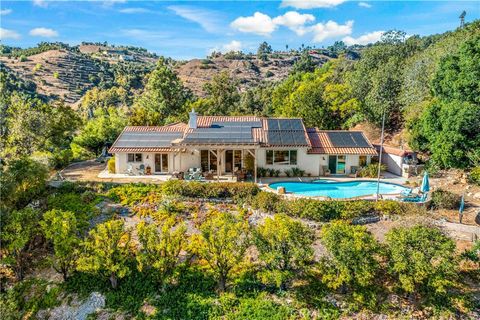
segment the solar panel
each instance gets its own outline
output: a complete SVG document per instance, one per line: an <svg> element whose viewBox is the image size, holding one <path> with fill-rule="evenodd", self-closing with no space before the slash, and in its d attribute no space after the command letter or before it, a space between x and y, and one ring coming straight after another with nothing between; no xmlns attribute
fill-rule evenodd
<svg viewBox="0 0 480 320"><path fill-rule="evenodd" d="M171 145L171 141L182 137L182 132L123 132L117 141L115 145L117 147L167 147Z"/></svg>
<svg viewBox="0 0 480 320"><path fill-rule="evenodd" d="M278 130L280 129L278 119L268 119L267 122L268 126L268 130Z"/></svg>
<svg viewBox="0 0 480 320"><path fill-rule="evenodd" d="M369 143L366 140L363 135L359 132L326 132L329 138L334 147L362 147L360 148L370 147Z"/></svg>

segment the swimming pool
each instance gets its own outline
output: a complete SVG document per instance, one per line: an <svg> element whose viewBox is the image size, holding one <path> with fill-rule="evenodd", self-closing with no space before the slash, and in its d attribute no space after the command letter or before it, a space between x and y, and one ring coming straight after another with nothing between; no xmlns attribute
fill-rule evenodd
<svg viewBox="0 0 480 320"><path fill-rule="evenodd" d="M342 199L376 194L377 188L377 181L354 181L340 182L332 180L317 180L310 182L279 182L270 184L269 187L276 190L279 187L285 187L286 192L304 196L320 197L328 197L336 199ZM379 194L398 194L409 189L400 185L390 183L380 182Z"/></svg>

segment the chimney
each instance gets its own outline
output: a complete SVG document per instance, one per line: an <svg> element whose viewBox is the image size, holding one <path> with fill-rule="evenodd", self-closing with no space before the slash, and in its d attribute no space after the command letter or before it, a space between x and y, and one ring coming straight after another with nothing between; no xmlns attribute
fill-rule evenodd
<svg viewBox="0 0 480 320"><path fill-rule="evenodd" d="M192 109L192 110L189 114L189 123L188 121L189 128L197 129L197 114L193 108Z"/></svg>

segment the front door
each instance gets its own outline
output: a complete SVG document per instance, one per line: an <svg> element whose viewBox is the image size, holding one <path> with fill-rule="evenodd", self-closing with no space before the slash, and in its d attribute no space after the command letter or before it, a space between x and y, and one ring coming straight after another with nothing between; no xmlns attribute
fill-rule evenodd
<svg viewBox="0 0 480 320"><path fill-rule="evenodd" d="M155 154L155 173L168 173L168 154Z"/></svg>
<svg viewBox="0 0 480 320"><path fill-rule="evenodd" d="M331 174L336 174L337 164L336 166L337 160L337 156L335 155L329 155L329 169Z"/></svg>
<svg viewBox="0 0 480 320"><path fill-rule="evenodd" d="M226 150L225 153L225 172L226 172L230 173L235 171L236 168L238 170L242 168L242 150Z"/></svg>

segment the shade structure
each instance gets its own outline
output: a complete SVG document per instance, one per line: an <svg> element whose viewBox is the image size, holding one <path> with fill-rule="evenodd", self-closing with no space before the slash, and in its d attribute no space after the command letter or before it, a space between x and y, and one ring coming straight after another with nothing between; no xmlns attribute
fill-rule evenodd
<svg viewBox="0 0 480 320"><path fill-rule="evenodd" d="M420 189L422 193L426 193L426 192L430 191L429 178L428 172L426 171L425 171L422 182L421 189Z"/></svg>
<svg viewBox="0 0 480 320"><path fill-rule="evenodd" d="M459 212L461 214L463 213L465 204L464 197L464 195L462 195L460 203Z"/></svg>

